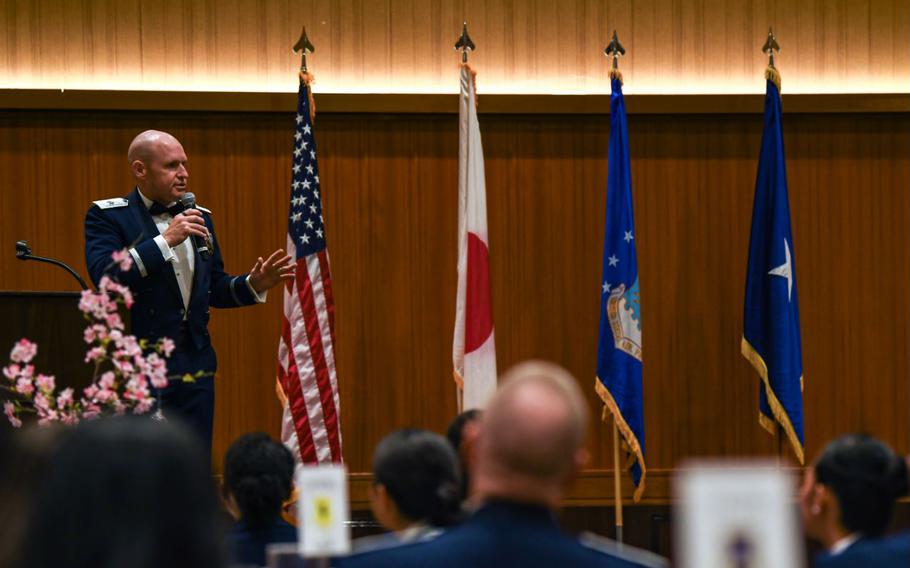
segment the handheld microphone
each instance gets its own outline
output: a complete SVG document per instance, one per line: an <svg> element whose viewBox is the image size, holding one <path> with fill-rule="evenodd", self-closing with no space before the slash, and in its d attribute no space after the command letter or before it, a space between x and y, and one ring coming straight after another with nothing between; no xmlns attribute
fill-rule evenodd
<svg viewBox="0 0 910 568"><path fill-rule="evenodd" d="M195 249L200 255L203 260L208 259L211 255L211 249L209 245L209 239L206 237L201 237L197 235L192 235L192 241ZM195 209L196 207L195 195L191 192L186 192L177 202L185 209Z"/></svg>

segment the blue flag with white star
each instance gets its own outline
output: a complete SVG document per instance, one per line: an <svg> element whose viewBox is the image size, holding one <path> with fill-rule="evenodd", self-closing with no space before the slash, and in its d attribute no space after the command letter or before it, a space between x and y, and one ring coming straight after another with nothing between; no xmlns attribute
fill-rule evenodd
<svg viewBox="0 0 910 568"><path fill-rule="evenodd" d="M645 468L644 456L645 448L642 384L641 320L638 273L634 226L627 124L621 77L613 77L612 83L608 161L607 203L601 292L600 325L595 388L604 403L604 420L608 411L612 414L624 443L624 448L631 461L631 476L636 487L635 500L639 499L644 488Z"/></svg>
<svg viewBox="0 0 910 568"><path fill-rule="evenodd" d="M800 463L804 462L803 441L802 366L799 316L794 249L789 208L781 119L781 103L778 85L768 79L765 101L764 128L755 190L744 308L744 330L740 351L760 375L759 423L771 433L777 435L778 427L790 442Z"/></svg>

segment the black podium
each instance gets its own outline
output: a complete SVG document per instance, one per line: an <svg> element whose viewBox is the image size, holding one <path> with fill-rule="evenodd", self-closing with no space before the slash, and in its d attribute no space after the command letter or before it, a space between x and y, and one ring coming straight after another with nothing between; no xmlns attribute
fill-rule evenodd
<svg viewBox="0 0 910 568"><path fill-rule="evenodd" d="M38 344L37 354L33 361L35 372L55 376L58 392L67 387L74 387L77 399L83 388L90 384L93 366L84 362L88 346L83 339L83 332L88 323L78 308L80 292L0 291L0 367L9 364L9 354L14 344L24 337ZM0 428L5 429L11 427L5 417L0 417ZM5 385L10 384L5 377L0 376ZM0 393L0 399L7 399L6 393Z"/></svg>

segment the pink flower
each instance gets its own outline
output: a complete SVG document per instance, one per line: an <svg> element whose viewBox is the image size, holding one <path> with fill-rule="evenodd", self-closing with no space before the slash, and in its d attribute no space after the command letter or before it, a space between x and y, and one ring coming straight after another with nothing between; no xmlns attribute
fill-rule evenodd
<svg viewBox="0 0 910 568"><path fill-rule="evenodd" d="M94 331L97 340L102 341L108 338L108 329L104 326L99 324L95 324L91 327Z"/></svg>
<svg viewBox="0 0 910 568"><path fill-rule="evenodd" d="M29 378L20 378L16 384L15 390L20 393L29 396L34 393L35 390L34 385Z"/></svg>
<svg viewBox="0 0 910 568"><path fill-rule="evenodd" d="M22 427L22 422L16 415L16 411L15 406L12 402L8 401L4 403L4 412L13 427L18 428Z"/></svg>
<svg viewBox="0 0 910 568"><path fill-rule="evenodd" d="M95 398L98 402L104 404L108 403L112 401L116 401L118 397L115 391L111 389L103 388L97 394Z"/></svg>
<svg viewBox="0 0 910 568"><path fill-rule="evenodd" d="M40 393L36 394L33 401L36 409L41 417L43 413L47 414L50 410L50 402L44 394L39 392Z"/></svg>
<svg viewBox="0 0 910 568"><path fill-rule="evenodd" d="M39 389L44 392L52 392L55 388L55 379L53 376L49 376L41 374L39 374L35 380L36 383Z"/></svg>
<svg viewBox="0 0 910 568"><path fill-rule="evenodd" d="M126 382L126 391L123 395L123 398L134 400L141 398L142 392L148 392L148 385L145 379L142 375L137 375Z"/></svg>
<svg viewBox="0 0 910 568"><path fill-rule="evenodd" d="M90 400L95 398L99 390L98 386L93 383L84 389L83 392L84 397Z"/></svg>
<svg viewBox="0 0 910 568"><path fill-rule="evenodd" d="M166 362L155 353L151 353L146 358L146 362L148 366L147 373L152 384L156 388L164 388L168 386L167 369Z"/></svg>
<svg viewBox="0 0 910 568"><path fill-rule="evenodd" d="M24 338L17 342L11 351L10 358L13 362L28 363L33 359L37 351L37 344L36 344Z"/></svg>
<svg viewBox="0 0 910 568"><path fill-rule="evenodd" d="M175 344L173 340L165 337L159 340L158 351L162 353L165 357L169 357L175 348Z"/></svg>
<svg viewBox="0 0 910 568"><path fill-rule="evenodd" d="M118 400L114 402L114 406L115 414L119 416L124 415L128 407L120 401Z"/></svg>
<svg viewBox="0 0 910 568"><path fill-rule="evenodd" d="M135 357L142 354L142 350L134 335L128 335L123 337L121 341L118 345L122 351L124 357Z"/></svg>
<svg viewBox="0 0 910 568"><path fill-rule="evenodd" d="M132 303L132 296L128 287L118 283L105 276L99 283L99 288L104 294L107 300L114 306L116 306L116 301L110 298L110 294L114 294L123 297L126 302Z"/></svg>
<svg viewBox="0 0 910 568"><path fill-rule="evenodd" d="M112 252L112 260L119 264L120 271L126 272L131 270L133 263L133 259L129 252L125 249L120 250Z"/></svg>
<svg viewBox="0 0 910 568"><path fill-rule="evenodd" d="M63 409L71 406L74 401L73 396L73 392L74 392L72 388L65 388L57 398L57 405L58 409Z"/></svg>
<svg viewBox="0 0 910 568"><path fill-rule="evenodd" d="M3 368L3 374L11 381L16 379L19 375L21 371L19 365L15 364L11 364Z"/></svg>
<svg viewBox="0 0 910 568"><path fill-rule="evenodd" d="M101 412L101 408L96 404L90 403L86 404L82 413L82 418L86 420L90 420L100 416Z"/></svg>
<svg viewBox="0 0 910 568"><path fill-rule="evenodd" d="M60 420L65 424L71 426L75 425L79 423L79 414L77 410L72 410L69 412L60 412Z"/></svg>
<svg viewBox="0 0 910 568"><path fill-rule="evenodd" d="M107 350L102 347L95 347L87 351L85 358L85 362L94 361L99 361L104 359L107 355Z"/></svg>
<svg viewBox="0 0 910 568"><path fill-rule="evenodd" d="M90 290L82 290L79 305L79 310L86 314L95 314L99 311L100 301L99 296Z"/></svg>
<svg viewBox="0 0 910 568"><path fill-rule="evenodd" d="M109 328L116 329L123 329L124 325L121 318L119 314L115 312L111 313L108 313L104 318Z"/></svg>
<svg viewBox="0 0 910 568"><path fill-rule="evenodd" d="M116 378L115 373L108 371L101 376L98 382L99 387L105 390L113 388L115 384Z"/></svg>
<svg viewBox="0 0 910 568"><path fill-rule="evenodd" d="M120 359L114 361L115 367L119 369L124 375L132 374L134 369L132 364L127 360L118 360Z"/></svg>
<svg viewBox="0 0 910 568"><path fill-rule="evenodd" d="M96 338L95 330L94 330L93 326L89 326L85 328L83 338L85 343L90 344L94 342Z"/></svg>
<svg viewBox="0 0 910 568"><path fill-rule="evenodd" d="M133 410L133 414L144 414L148 412L152 407L154 405L155 399L150 397L139 400Z"/></svg>
<svg viewBox="0 0 910 568"><path fill-rule="evenodd" d="M151 375L150 380L154 388L158 389L162 389L167 387L169 383L169 380L166 375L166 370L165 373Z"/></svg>
<svg viewBox="0 0 910 568"><path fill-rule="evenodd" d="M38 423L39 426L44 426L59 419L59 414L54 410L49 409L41 411L39 410L38 414L39 418Z"/></svg>

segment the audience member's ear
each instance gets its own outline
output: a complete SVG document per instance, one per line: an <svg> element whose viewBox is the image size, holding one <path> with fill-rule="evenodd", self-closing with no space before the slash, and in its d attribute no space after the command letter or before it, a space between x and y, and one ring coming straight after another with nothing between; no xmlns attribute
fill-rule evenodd
<svg viewBox="0 0 910 568"><path fill-rule="evenodd" d="M574 464L576 471L580 471L586 467L590 461L590 452L585 448L579 448L575 453L574 460Z"/></svg>
<svg viewBox="0 0 910 568"><path fill-rule="evenodd" d="M476 461L476 456L479 438L482 434L482 425L480 420L473 420L466 423L463 429L461 445L459 449L460 456L468 469L469 473L473 473Z"/></svg>
<svg viewBox="0 0 910 568"><path fill-rule="evenodd" d="M371 484L369 491L369 495L371 507L375 520L386 529L394 531L399 529L399 513L398 508L394 501L389 494L386 487L382 484Z"/></svg>
<svg viewBox="0 0 910 568"><path fill-rule="evenodd" d="M582 470L586 467L590 460L590 454L588 450L584 448L579 448L574 454L571 468L566 475L565 486L567 490L575 482Z"/></svg>
<svg viewBox="0 0 910 568"><path fill-rule="evenodd" d="M832 506L836 506L836 500L830 490L824 484L816 483L813 487L810 496L809 511L813 516L820 517Z"/></svg>
<svg viewBox="0 0 910 568"><path fill-rule="evenodd" d="M234 520L240 520L241 516L240 510L233 495L228 491L224 491L222 495L222 501L225 508Z"/></svg>

